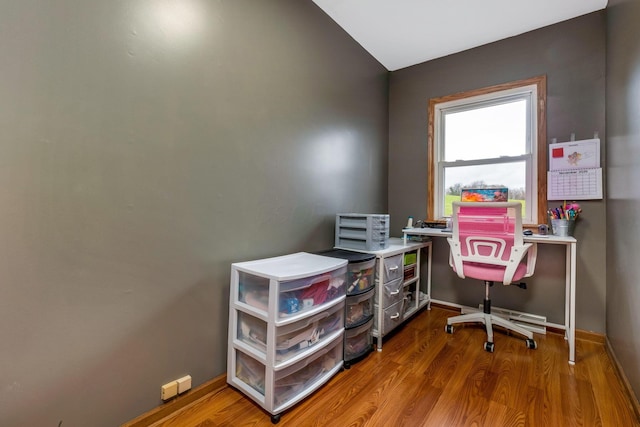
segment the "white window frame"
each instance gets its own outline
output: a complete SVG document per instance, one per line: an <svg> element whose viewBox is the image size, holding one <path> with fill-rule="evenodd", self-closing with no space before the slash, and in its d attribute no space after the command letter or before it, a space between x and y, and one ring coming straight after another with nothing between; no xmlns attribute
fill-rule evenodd
<svg viewBox="0 0 640 427"><path fill-rule="evenodd" d="M533 84L454 100L435 104L435 121L434 125L435 139L435 156L436 170L434 178L434 188L436 192L434 202L435 214L436 218L445 218L444 209L446 189L444 187L444 172L447 167L485 165L525 161L525 210L523 214L523 223L535 223L537 219L537 208L538 192L536 175L537 167L538 139L537 134L537 85ZM444 161L444 154L445 140L444 136L445 118L446 114L468 111L476 109L499 105L524 99L526 106L526 136L525 153L518 156L502 156L495 158L464 160Z"/></svg>

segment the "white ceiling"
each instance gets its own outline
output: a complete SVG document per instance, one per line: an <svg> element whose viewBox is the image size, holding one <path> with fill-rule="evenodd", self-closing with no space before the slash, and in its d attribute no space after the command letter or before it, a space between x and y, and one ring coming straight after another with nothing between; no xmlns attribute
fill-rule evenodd
<svg viewBox="0 0 640 427"><path fill-rule="evenodd" d="M386 68L392 71L513 36L605 8L608 0L312 0L322 9Z"/></svg>

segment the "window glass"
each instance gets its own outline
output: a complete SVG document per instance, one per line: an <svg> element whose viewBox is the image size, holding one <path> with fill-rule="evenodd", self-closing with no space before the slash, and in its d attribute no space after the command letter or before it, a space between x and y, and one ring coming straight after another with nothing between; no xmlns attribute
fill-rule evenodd
<svg viewBox="0 0 640 427"><path fill-rule="evenodd" d="M464 111L444 111L445 161L468 160L506 156L525 155L527 138L527 108L526 101L522 99L498 105L493 105L484 107L480 106L476 108Z"/></svg>

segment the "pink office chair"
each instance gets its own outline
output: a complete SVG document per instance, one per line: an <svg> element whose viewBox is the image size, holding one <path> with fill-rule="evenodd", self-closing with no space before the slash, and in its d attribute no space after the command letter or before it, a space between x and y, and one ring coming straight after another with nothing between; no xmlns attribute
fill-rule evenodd
<svg viewBox="0 0 640 427"><path fill-rule="evenodd" d="M484 345L485 351L494 352L494 346L492 325L495 324L516 332L526 337L526 347L532 349L538 348L531 332L504 318L491 314L491 303L488 291L494 282L501 282L505 285L509 285L533 274L536 260L537 248L535 244L523 242L523 235L521 211L521 204L516 202L453 202L452 229L452 237L447 239L450 245L450 264L459 277L480 279L485 282L484 312L475 312L448 318L445 328L446 333L453 333L453 324L467 322L481 322L485 324L488 338Z"/></svg>

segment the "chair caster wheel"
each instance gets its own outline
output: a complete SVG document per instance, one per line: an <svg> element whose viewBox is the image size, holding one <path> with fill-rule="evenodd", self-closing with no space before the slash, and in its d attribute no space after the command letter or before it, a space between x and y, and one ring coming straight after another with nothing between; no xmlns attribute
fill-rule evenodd
<svg viewBox="0 0 640 427"><path fill-rule="evenodd" d="M525 343L527 348L530 349L537 349L537 344L535 340L531 339L526 339Z"/></svg>
<svg viewBox="0 0 640 427"><path fill-rule="evenodd" d="M278 415L273 415L271 416L271 420L272 424L278 424L280 422L281 418L281 414L276 414Z"/></svg>
<svg viewBox="0 0 640 427"><path fill-rule="evenodd" d="M484 350L488 352L493 353L494 351L494 343L492 342L485 342L484 345Z"/></svg>
<svg viewBox="0 0 640 427"><path fill-rule="evenodd" d="M449 334L453 334L454 330L454 329L453 325L451 325L447 324L446 326L445 324L445 332Z"/></svg>

